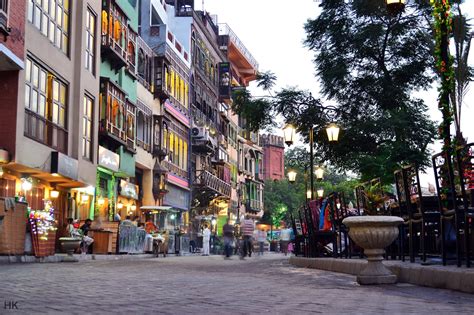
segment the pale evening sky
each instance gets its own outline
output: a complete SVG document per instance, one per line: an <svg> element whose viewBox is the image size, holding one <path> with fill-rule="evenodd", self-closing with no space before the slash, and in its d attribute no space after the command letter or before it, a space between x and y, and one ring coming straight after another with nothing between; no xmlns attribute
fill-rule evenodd
<svg viewBox="0 0 474 315"><path fill-rule="evenodd" d="M277 88L293 86L311 91L317 97L319 89L319 84L315 76L314 66L312 62L313 54L302 44L305 37L303 26L308 19L314 19L320 12L318 0L295 0L291 1L279 0L207 0L203 1L195 0L195 9L201 9L204 2L204 9L210 13L218 15L218 22L228 24L257 60L261 71L271 70L278 76ZM471 84L471 88L465 99L465 103L462 126L463 132L470 142L474 141L474 84ZM430 108L430 114L433 119L438 120L442 117L437 108L437 95L436 86L420 94ZM474 17L474 0L467 0L462 8L465 14L471 12L470 17ZM433 182L431 175L421 177L424 183ZM435 151L440 150L440 143L434 143L431 149ZM474 64L474 52L471 51L470 64ZM251 86L251 90L256 93L262 93ZM279 129L274 132L280 133Z"/></svg>

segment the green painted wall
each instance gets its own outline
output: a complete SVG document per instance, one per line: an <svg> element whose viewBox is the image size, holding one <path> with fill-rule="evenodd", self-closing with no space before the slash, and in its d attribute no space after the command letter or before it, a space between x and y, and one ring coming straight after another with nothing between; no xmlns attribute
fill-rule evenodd
<svg viewBox="0 0 474 315"><path fill-rule="evenodd" d="M110 62L107 60L101 59L100 74L103 77L108 77L113 81L117 83L127 92L127 96L134 104L137 100L137 81L132 78L127 72L124 67L117 71L112 68ZM128 25L136 32L138 32L138 0L116 0L116 2L129 18Z"/></svg>

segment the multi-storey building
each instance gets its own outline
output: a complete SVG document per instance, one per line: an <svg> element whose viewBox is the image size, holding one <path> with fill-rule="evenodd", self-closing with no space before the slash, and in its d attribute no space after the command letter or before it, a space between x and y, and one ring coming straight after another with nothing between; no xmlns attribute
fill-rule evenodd
<svg viewBox="0 0 474 315"><path fill-rule="evenodd" d="M189 219L188 213L190 202L189 164L190 160L190 129L191 125L190 112L190 100L189 96L190 88L190 49L189 45L191 18L192 11L183 9L182 1L174 1L142 0L141 5L140 32L141 36L152 49L155 56L153 62L152 70L154 77L154 97L159 106L159 110L153 112L154 133L157 137L153 154L162 161L161 170L167 174L165 178L165 192L160 212L160 216L163 226L180 226L186 230Z"/></svg>
<svg viewBox="0 0 474 315"><path fill-rule="evenodd" d="M0 143L9 153L8 164L4 165L1 186L5 196L19 195L25 197L32 209L44 209L44 199L52 199L59 227L63 226L67 217L73 216L84 219L93 215L94 186L96 181L97 157L95 147L97 143L99 75L98 69L99 57L98 51L100 38L97 24L100 19L101 5L99 0L73 1L68 0L56 1L50 0L4 1L0 2L0 30L8 35L0 46L0 68L9 70L0 76L3 85L5 79L11 88L1 90L0 102L2 133Z"/></svg>
<svg viewBox="0 0 474 315"><path fill-rule="evenodd" d="M222 226L229 213L229 208L232 191L231 180L231 168L228 149L228 139L229 120L228 105L219 96L219 65L226 61L225 57L218 45L218 28L215 17L201 11L195 11L193 15L193 21L191 37L192 53L192 92L192 113L193 121L192 144L193 200L192 208L194 216L194 232L198 232L202 223L215 223L212 227L214 232Z"/></svg>
<svg viewBox="0 0 474 315"><path fill-rule="evenodd" d="M260 136L260 143L263 148L263 176L264 180L280 180L285 177L284 170L284 141L283 137L278 136L270 134L265 134Z"/></svg>
<svg viewBox="0 0 474 315"><path fill-rule="evenodd" d="M231 113L230 118L231 122L229 130L229 139L234 145L230 150L233 157L236 152L237 158L237 183L235 193L237 200L237 217L240 218L244 213L251 217L260 218L263 214L263 193L262 158L263 151L259 144L259 140L258 133L251 132L246 129L246 124L245 120ZM237 89L246 88L251 81L255 80L258 69L258 63L238 37L227 24L219 24L219 46L224 53L228 62L220 65L220 85L221 99L229 99L231 95L231 89ZM235 177L234 171L232 176Z"/></svg>
<svg viewBox="0 0 474 315"><path fill-rule="evenodd" d="M102 2L101 21L101 61L98 70L100 76L99 117L99 138L97 182L96 184L98 199L97 211L96 216L102 220L114 221L114 216L117 212L121 217L138 215L139 206L138 201L139 189L135 169L136 139L137 91L137 45L138 23L138 9L137 2L122 0L107 0Z"/></svg>

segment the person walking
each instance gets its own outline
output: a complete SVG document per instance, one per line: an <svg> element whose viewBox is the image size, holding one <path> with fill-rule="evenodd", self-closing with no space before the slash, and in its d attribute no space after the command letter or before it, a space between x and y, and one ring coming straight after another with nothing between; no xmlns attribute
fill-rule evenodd
<svg viewBox="0 0 474 315"><path fill-rule="evenodd" d="M285 228L281 230L281 235L280 233L281 240L280 247L281 245L281 250L287 257L288 251L288 245L290 241L291 235L291 231L290 229L285 227Z"/></svg>
<svg viewBox="0 0 474 315"><path fill-rule="evenodd" d="M203 256L209 256L210 248L210 242L211 232L207 225L206 225L203 231Z"/></svg>
<svg viewBox="0 0 474 315"><path fill-rule="evenodd" d="M243 243L241 257L239 258L244 259L247 255L251 258L252 250L252 237L254 233L254 224L253 220L250 219L248 215L242 222L241 228L241 232L243 240L242 241Z"/></svg>
<svg viewBox="0 0 474 315"><path fill-rule="evenodd" d="M231 253L232 255L232 244L234 237L234 229L233 225L230 224L230 219L227 219L226 223L223 227L224 243L225 259L230 259Z"/></svg>
<svg viewBox="0 0 474 315"><path fill-rule="evenodd" d="M257 232L257 240L259 244L259 255L263 256L264 252L264 246L267 236L267 234L263 228Z"/></svg>

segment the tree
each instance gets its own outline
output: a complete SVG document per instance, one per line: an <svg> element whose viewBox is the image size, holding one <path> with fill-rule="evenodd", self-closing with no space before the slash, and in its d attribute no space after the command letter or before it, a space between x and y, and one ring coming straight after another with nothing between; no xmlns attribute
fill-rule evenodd
<svg viewBox="0 0 474 315"><path fill-rule="evenodd" d="M294 124L308 141L309 128L313 125L318 134L315 138L316 151L321 161L328 161L340 170L352 170L360 174L363 180L380 177L385 181L393 182L393 172L403 164L416 164L421 168L429 166L429 152L427 147L436 134L435 126L427 115L427 107L423 100L413 96L413 92L429 87L432 80L431 68L433 64L432 50L433 43L429 29L430 6L424 1L408 6L405 14L393 16L386 12L384 1L355 0L350 2L339 0L328 0L321 3L322 12L316 19L308 21L305 26L307 37L305 43L307 47L315 52L316 73L321 82L323 96L336 104L329 106L307 92L293 88L283 89L268 97L253 98L248 91L238 91L232 109L247 119L249 127L255 129L270 125L277 114L283 115L286 121ZM336 121L343 129L339 144L331 145L324 135L324 128L330 121ZM258 78L263 88L270 86L275 75L264 73Z"/></svg>
<svg viewBox="0 0 474 315"><path fill-rule="evenodd" d="M463 141L461 130L461 117L463 101L468 89L468 84L474 79L474 69L468 65L468 61L471 42L474 32L471 32L471 25L466 17L461 10L461 4L465 1L459 0L455 0L455 8L457 12L453 17L452 26L452 35L454 42L455 49L454 60L454 71L455 87L451 95L451 99L454 117L454 121L456 129L456 136L458 141Z"/></svg>

